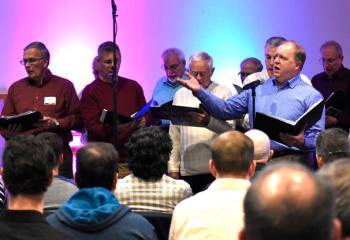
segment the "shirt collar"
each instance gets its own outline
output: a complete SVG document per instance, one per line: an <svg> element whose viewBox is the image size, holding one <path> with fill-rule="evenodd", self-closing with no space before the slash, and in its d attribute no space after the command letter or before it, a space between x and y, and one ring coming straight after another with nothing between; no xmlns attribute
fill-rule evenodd
<svg viewBox="0 0 350 240"><path fill-rule="evenodd" d="M280 88L284 88L288 86L291 88L293 88L298 84L300 77L300 73L298 74L294 77L289 80L280 87ZM278 86L278 84L276 78L275 78L272 80L274 85Z"/></svg>
<svg viewBox="0 0 350 240"><path fill-rule="evenodd" d="M53 75L49 69L47 69L46 73L43 79L42 84L38 86L38 85L35 84L34 80L28 77L28 82L32 85L39 87L41 87L45 85L51 80Z"/></svg>

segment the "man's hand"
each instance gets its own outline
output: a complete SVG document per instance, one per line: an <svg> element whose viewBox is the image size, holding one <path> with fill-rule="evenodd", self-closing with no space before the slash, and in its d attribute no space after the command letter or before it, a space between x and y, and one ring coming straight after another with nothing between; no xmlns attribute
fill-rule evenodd
<svg viewBox="0 0 350 240"><path fill-rule="evenodd" d="M190 90L195 93L199 91L201 86L196 78L189 73L186 70L184 74L188 77L188 80L185 80L178 77L176 80L182 85Z"/></svg>
<svg viewBox="0 0 350 240"><path fill-rule="evenodd" d="M57 119L56 119L49 117L44 116L43 119L42 119L37 123L33 125L37 128L41 128L45 130L57 128L58 127L57 123Z"/></svg>
<svg viewBox="0 0 350 240"><path fill-rule="evenodd" d="M10 124L6 130L5 131L6 138L10 138L20 134L22 131L22 126L19 124Z"/></svg>
<svg viewBox="0 0 350 240"><path fill-rule="evenodd" d="M210 116L206 111L203 111L203 113L193 112L191 112L189 113L191 117L194 121L202 124L207 125L209 124Z"/></svg>
<svg viewBox="0 0 350 240"><path fill-rule="evenodd" d="M168 175L169 176L172 178L177 179L179 179L179 172L169 172Z"/></svg>
<svg viewBox="0 0 350 240"><path fill-rule="evenodd" d="M337 118L334 117L330 115L326 115L325 122L326 127L331 127L336 125L338 121Z"/></svg>
<svg viewBox="0 0 350 240"><path fill-rule="evenodd" d="M279 136L284 143L289 146L294 146L299 148L303 148L305 143L305 135L304 137L305 131L305 126L298 135L291 135L287 133L280 133L280 135Z"/></svg>

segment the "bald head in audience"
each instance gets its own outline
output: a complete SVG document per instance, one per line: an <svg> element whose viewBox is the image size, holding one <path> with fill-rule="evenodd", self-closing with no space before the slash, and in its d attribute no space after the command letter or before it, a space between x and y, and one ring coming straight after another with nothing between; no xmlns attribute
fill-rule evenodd
<svg viewBox="0 0 350 240"><path fill-rule="evenodd" d="M215 178L250 178L254 174L255 166L253 161L254 149L253 143L251 139L240 132L236 131L228 131L222 134L221 134L212 141L211 146L212 158L209 162L209 167L212 174Z"/></svg>
<svg viewBox="0 0 350 240"><path fill-rule="evenodd" d="M266 168L253 183L248 191L244 201L245 222L245 226L240 235L240 239L257 240L255 239L264 240L280 239L287 240L311 240L315 239L319 240L340 239L340 224L339 220L335 219L334 198L331 186L322 178L315 175L304 167L294 163L285 163L274 164Z"/></svg>
<svg viewBox="0 0 350 240"><path fill-rule="evenodd" d="M270 147L270 140L266 133L256 129L252 129L244 133L253 141L254 145L254 159L256 166L256 171L261 170L268 162L272 157L273 153L273 151Z"/></svg>
<svg viewBox="0 0 350 240"><path fill-rule="evenodd" d="M319 170L317 174L322 176L326 178L330 182L334 188L335 195L336 213L337 218L341 221L342 227L342 235L343 239L350 239L350 173L350 158L342 158L328 164L327 164Z"/></svg>

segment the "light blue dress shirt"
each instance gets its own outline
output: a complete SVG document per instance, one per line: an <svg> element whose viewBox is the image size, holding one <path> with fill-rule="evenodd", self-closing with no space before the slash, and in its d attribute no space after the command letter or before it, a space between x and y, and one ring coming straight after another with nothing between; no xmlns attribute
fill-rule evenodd
<svg viewBox="0 0 350 240"><path fill-rule="evenodd" d="M153 91L152 98L160 105L162 105L170 101L172 101L175 94L175 93L183 86L178 83L173 84L168 81L166 76L163 77L157 81L157 83ZM183 74L182 79L186 79L188 78L184 75Z"/></svg>
<svg viewBox="0 0 350 240"><path fill-rule="evenodd" d="M298 75L291 79L281 86L277 84L276 79L268 79L264 84L260 85L256 88L256 93L255 106L256 112L261 112L266 113L289 120L294 121L298 119L303 114L314 104L324 97L310 85L306 83ZM203 104L208 111L215 117L225 120L238 118L243 114L249 112L250 126L252 128L253 117L252 114L252 104L251 89L246 90L237 95L234 96L225 101L212 95L202 87L195 95ZM321 119L308 129L305 132L305 144L304 146L306 150L314 150L317 136L325 128L325 117L324 110ZM292 149L285 145L272 141L271 146L273 150L283 150Z"/></svg>

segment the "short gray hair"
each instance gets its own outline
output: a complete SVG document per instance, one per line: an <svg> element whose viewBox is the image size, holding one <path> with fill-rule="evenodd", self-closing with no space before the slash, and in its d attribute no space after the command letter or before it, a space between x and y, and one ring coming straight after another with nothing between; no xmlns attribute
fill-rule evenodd
<svg viewBox="0 0 350 240"><path fill-rule="evenodd" d="M25 47L23 51L25 51L32 48L39 50L41 54L41 57L45 60L50 61L50 54L47 48L44 44L45 43L39 42L32 42L30 43Z"/></svg>
<svg viewBox="0 0 350 240"><path fill-rule="evenodd" d="M206 61L208 64L210 69L213 69L213 59L208 53L201 51L195 53L190 57L189 62L190 65L192 62L201 61Z"/></svg>
<svg viewBox="0 0 350 240"><path fill-rule="evenodd" d="M321 51L325 48L327 47L334 46L337 52L338 56L342 58L343 56L343 51L341 45L337 42L333 40L329 40L331 41L328 41L321 45L323 46L320 47L320 51Z"/></svg>
<svg viewBox="0 0 350 240"><path fill-rule="evenodd" d="M162 54L161 55L161 59L164 61L171 55L173 54L179 57L180 60L185 62L186 61L185 59L185 55L183 51L177 48L169 48L165 50L164 50Z"/></svg>

